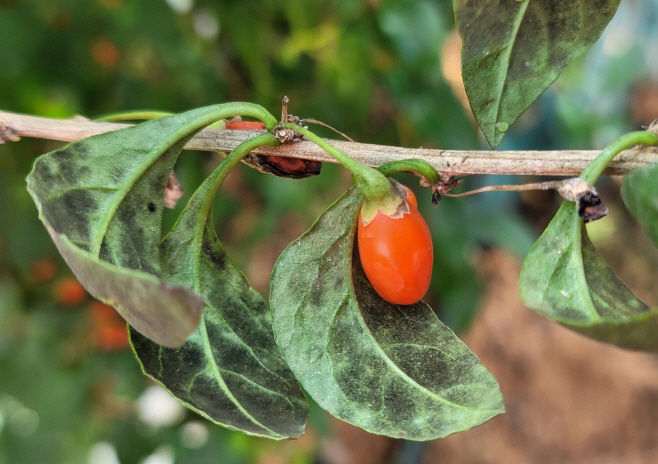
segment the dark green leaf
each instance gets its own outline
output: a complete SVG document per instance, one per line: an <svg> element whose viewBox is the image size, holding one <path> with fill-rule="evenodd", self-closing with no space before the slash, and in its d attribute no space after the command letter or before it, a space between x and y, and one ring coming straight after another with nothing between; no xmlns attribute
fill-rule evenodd
<svg viewBox="0 0 658 464"><path fill-rule="evenodd" d="M658 245L658 164L652 164L650 166L636 170L624 176L621 191L624 202L630 212L636 220L642 224L648 235L656 246Z"/></svg>
<svg viewBox="0 0 658 464"><path fill-rule="evenodd" d="M282 253L273 270L270 300L276 339L289 365L305 389L319 405L337 417L374 433L417 440L428 440L471 428L503 411L502 398L496 381L470 350L444 325L423 301L407 306L393 305L382 300L370 285L361 268L357 253L353 253L357 220L362 199L358 190L352 190L330 207L307 233L293 243Z"/></svg>
<svg viewBox="0 0 658 464"><path fill-rule="evenodd" d="M180 346L187 336L199 325L201 305L199 299L189 290L179 290L188 294L176 305L158 305L163 300L144 298L142 284L127 285L109 276L121 273L126 268L158 276L161 272L158 246L160 239L165 186L172 168L186 141L198 130L218 119L236 114L236 108L256 117L260 107L246 104L227 104L207 107L151 121L132 127L88 138L39 157L27 179L29 192L38 207L41 219L53 236L66 237L58 242L75 246L86 253L74 253L77 260L92 259L88 264L78 263L76 277L92 295L117 307L128 322L145 335L166 346ZM98 285L101 269L109 273L107 282L102 286ZM160 319L173 313L179 311L172 321L164 324ZM115 267L97 266L99 259ZM138 300L148 306L134 306Z"/></svg>
<svg viewBox="0 0 658 464"><path fill-rule="evenodd" d="M498 146L508 128L557 77L568 64L596 42L615 13L620 0L523 0L453 0L458 30L463 40L462 57L462 73L471 108L489 144L494 148Z"/></svg>
<svg viewBox="0 0 658 464"><path fill-rule="evenodd" d="M212 223L210 210L214 197L214 186L219 168L199 187L174 228L161 244L163 277L166 281L190 288L206 300L201 324L180 349L171 349L160 346L131 330L131 342L145 372L159 382L187 406L219 424L254 435L278 439L297 437L303 433L308 411L308 406L298 383L287 366L275 342L268 307L260 294L253 289L239 269L233 264L218 240Z"/></svg>
<svg viewBox="0 0 658 464"><path fill-rule="evenodd" d="M648 351L658 351L658 311L648 307L634 296L630 291L614 274L592 245L573 202L565 201L543 234L537 241L524 261L519 283L522 299L527 306L543 315L587 336L625 348Z"/></svg>

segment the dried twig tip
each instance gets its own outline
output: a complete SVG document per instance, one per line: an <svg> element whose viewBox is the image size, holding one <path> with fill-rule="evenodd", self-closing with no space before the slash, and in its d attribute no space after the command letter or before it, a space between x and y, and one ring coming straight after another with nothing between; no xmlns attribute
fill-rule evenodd
<svg viewBox="0 0 658 464"><path fill-rule="evenodd" d="M597 191L591 184L579 178L571 178L561 182L557 190L560 195L567 200L572 201L577 203L578 211L579 215L585 223L591 222L606 216L609 212L606 206L602 203Z"/></svg>

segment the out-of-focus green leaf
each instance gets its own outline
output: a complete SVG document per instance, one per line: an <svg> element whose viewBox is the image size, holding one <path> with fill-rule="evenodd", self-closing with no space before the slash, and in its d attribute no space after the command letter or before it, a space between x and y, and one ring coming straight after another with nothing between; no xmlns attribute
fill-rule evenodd
<svg viewBox="0 0 658 464"><path fill-rule="evenodd" d="M543 315L587 336L628 349L648 351L658 351L658 310L651 309L635 297L632 293L614 274L594 248L579 217L575 203L565 201L543 234L537 241L524 261L519 282L522 299L527 306Z"/></svg>
<svg viewBox="0 0 658 464"><path fill-rule="evenodd" d="M463 41L462 56L462 74L471 107L478 123L490 145L495 148L499 145L506 131L529 106L558 76L569 63L596 42L615 13L620 2L616 0L595 1L591 0L565 1L535 0L513 1L489 0L453 0L458 29Z"/></svg>
<svg viewBox="0 0 658 464"><path fill-rule="evenodd" d="M503 411L502 398L496 381L470 350L444 325L423 301L405 307L387 303L378 296L363 273L357 253L353 253L357 220L362 199L357 189L346 194L327 210L307 233L289 245L279 258L272 273L270 298L275 336L289 365L305 389L319 405L337 417L374 433L417 440L429 440L476 426Z"/></svg>
<svg viewBox="0 0 658 464"><path fill-rule="evenodd" d="M645 230L655 245L658 246L658 164L652 164L650 166L636 170L624 176L621 191L624 202L633 217L642 224Z"/></svg>
<svg viewBox="0 0 658 464"><path fill-rule="evenodd" d="M189 290L179 289L188 296L178 299L179 305L157 305L164 300L144 293L148 289L156 290L158 286L128 285L115 277L125 268L158 276L161 272L158 247L161 235L164 190L171 170L186 141L197 131L217 120L239 114L261 117L268 112L256 105L239 103L209 106L178 115L161 118L132 127L88 138L40 157L27 179L29 192L38 207L41 220L55 239L56 244L68 244L59 251L72 259L71 245L84 252L75 254L76 276L92 295L117 307L128 322L145 335L163 345L173 347L180 346L199 324L202 302ZM160 319L173 315L172 310L178 313L167 324ZM109 266L96 266L95 259L105 261ZM271 128L275 122L271 116L267 123ZM134 306L136 300L149 306ZM87 265L81 263L86 260L91 260Z"/></svg>
<svg viewBox="0 0 658 464"><path fill-rule="evenodd" d="M212 221L211 210L216 191L228 172L221 163L195 193L176 225L161 244L162 272L165 280L191 289L205 299L205 307L201 324L180 349L173 349L162 347L131 330L132 344L145 372L159 382L188 407L226 427L254 435L278 439L297 437L303 433L308 412L308 406L298 383L287 366L275 342L268 307L259 293L251 287L243 274L231 261L218 239ZM272 143L278 143L276 138L267 134Z"/></svg>

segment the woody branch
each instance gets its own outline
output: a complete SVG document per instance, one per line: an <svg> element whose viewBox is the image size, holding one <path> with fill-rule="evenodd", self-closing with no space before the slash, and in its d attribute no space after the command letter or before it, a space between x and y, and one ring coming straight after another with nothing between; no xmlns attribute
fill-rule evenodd
<svg viewBox="0 0 658 464"><path fill-rule="evenodd" d="M329 139L329 143L364 164L375 167L391 161L410 159L424 159L439 171L452 176L481 174L574 176L580 174L599 152L592 150L500 151L480 150L464 151L437 149L396 147L334 140ZM97 122L78 117L70 119L53 119L0 111L0 142L17 141L22 137L36 138L67 142L72 142L95 135L127 127L129 124ZM244 141L254 136L253 131L205 129L192 138L185 149L229 152ZM610 175L622 175L636 169L658 161L658 147L636 147L622 152L608 166L604 173ZM254 150L256 154L273 155L331 162L336 161L312 142L303 141L299 143L284 145L277 148L264 147Z"/></svg>

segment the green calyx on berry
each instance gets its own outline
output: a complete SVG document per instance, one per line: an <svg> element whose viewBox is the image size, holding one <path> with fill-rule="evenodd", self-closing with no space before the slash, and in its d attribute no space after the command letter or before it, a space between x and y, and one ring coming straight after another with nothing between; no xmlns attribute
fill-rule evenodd
<svg viewBox="0 0 658 464"><path fill-rule="evenodd" d="M310 131L306 128L293 123L283 122L276 129L298 133L317 144L352 173L355 183L365 198L362 208L362 220L366 223L370 222L376 215L378 211L392 218L397 218L409 212L408 207L403 199L406 194L405 189L400 190L386 178L391 175L398 172L410 172L419 176L428 186L438 186L441 181L441 177L433 167L425 161L414 159L391 162L376 169L371 168L353 159Z"/></svg>
<svg viewBox="0 0 658 464"><path fill-rule="evenodd" d="M390 190L390 194L385 197L373 200L366 197L361 208L361 220L364 226L374 219L378 212L395 219L403 217L404 214L409 214L409 207L404 198L407 194L403 187L393 180L389 180Z"/></svg>

